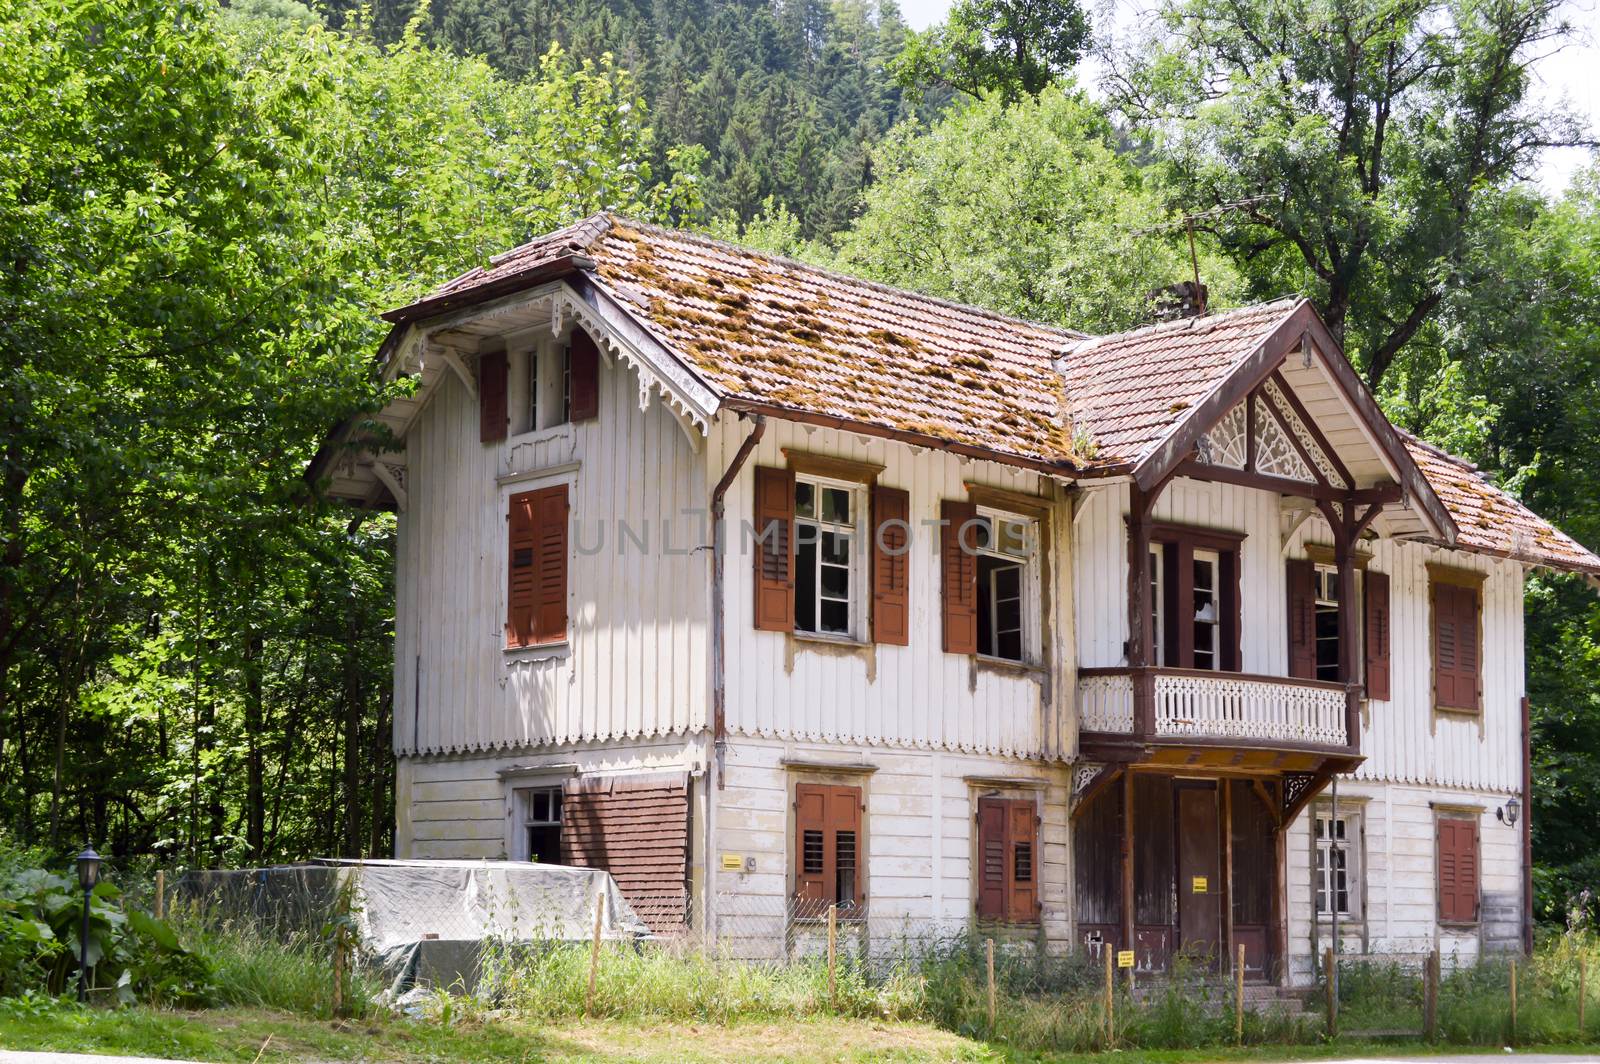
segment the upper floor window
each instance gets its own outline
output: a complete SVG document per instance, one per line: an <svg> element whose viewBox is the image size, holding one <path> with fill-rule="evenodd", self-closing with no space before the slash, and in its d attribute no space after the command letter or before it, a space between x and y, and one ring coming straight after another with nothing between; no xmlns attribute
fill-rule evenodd
<svg viewBox="0 0 1600 1064"><path fill-rule="evenodd" d="M1339 611L1340 607L1338 571L1331 566L1319 565L1314 569L1314 609L1315 673L1318 680L1337 681L1340 677Z"/></svg>
<svg viewBox="0 0 1600 1064"><path fill-rule="evenodd" d="M1029 603L1031 598L1030 561L1033 549L1032 522L991 511L979 510L972 544L976 553L978 654L1019 663L1027 659L1031 636Z"/></svg>
<svg viewBox="0 0 1600 1064"><path fill-rule="evenodd" d="M859 524L862 507L860 485L809 477L796 477L794 498L796 571L795 576L794 626L797 631L853 638L860 633Z"/></svg>
<svg viewBox="0 0 1600 1064"><path fill-rule="evenodd" d="M507 432L521 434L554 428L569 422L578 422L598 417L599 369L599 348L591 336L581 328L574 328L565 343L552 343L541 338L524 347L488 353L481 357L479 383L483 442L505 439Z"/></svg>
<svg viewBox="0 0 1600 1064"><path fill-rule="evenodd" d="M1192 668L1214 670L1220 668L1221 589L1221 558L1219 552L1211 550L1194 550L1192 561L1193 635Z"/></svg>
<svg viewBox="0 0 1600 1064"><path fill-rule="evenodd" d="M1338 570L1330 561L1332 550L1324 546L1306 545L1310 559L1292 559L1285 564L1288 593L1289 676L1337 683L1346 679L1364 682L1367 697L1383 700L1390 698L1389 633L1389 575L1370 568L1366 556L1359 553L1351 563L1358 571L1356 602L1345 603ZM1347 607L1357 610L1357 644L1351 648L1352 660L1346 664L1340 635L1342 611Z"/></svg>
<svg viewBox="0 0 1600 1064"><path fill-rule="evenodd" d="M1240 668L1240 631L1239 550L1243 535L1165 525L1154 528L1149 556L1152 612L1151 663L1168 667L1236 671Z"/></svg>
<svg viewBox="0 0 1600 1064"><path fill-rule="evenodd" d="M564 642L567 637L568 531L568 485L563 484L511 495L508 507L508 583L506 644L510 649Z"/></svg>
<svg viewBox="0 0 1600 1064"><path fill-rule="evenodd" d="M1475 712L1481 708L1481 603L1483 574L1467 570L1457 570L1429 564L1434 706L1443 710Z"/></svg>

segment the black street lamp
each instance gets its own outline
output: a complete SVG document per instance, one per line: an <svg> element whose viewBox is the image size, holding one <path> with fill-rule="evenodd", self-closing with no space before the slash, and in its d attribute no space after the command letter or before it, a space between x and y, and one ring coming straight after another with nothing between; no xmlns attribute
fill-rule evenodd
<svg viewBox="0 0 1600 1064"><path fill-rule="evenodd" d="M76 867L79 882L83 890L83 909L80 940L80 966L78 982L78 1000L83 1003L87 998L87 951L91 894L99 879L101 858L91 847L87 847L76 857Z"/></svg>

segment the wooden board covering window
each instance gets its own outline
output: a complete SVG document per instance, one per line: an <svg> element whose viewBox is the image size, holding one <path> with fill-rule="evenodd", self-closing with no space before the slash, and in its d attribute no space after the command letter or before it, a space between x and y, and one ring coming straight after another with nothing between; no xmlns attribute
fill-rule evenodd
<svg viewBox="0 0 1600 1064"><path fill-rule="evenodd" d="M1390 580L1388 574L1368 569L1363 575L1364 584L1363 635L1365 685L1367 697L1376 700L1389 700L1391 695L1390 634Z"/></svg>
<svg viewBox="0 0 1600 1064"><path fill-rule="evenodd" d="M906 490L875 485L872 489L871 504L873 528L872 559L872 638L875 643L904 646L909 644L909 527L910 509L909 494Z"/></svg>
<svg viewBox="0 0 1600 1064"><path fill-rule="evenodd" d="M524 647L563 641L566 637L568 565L568 488L565 484L511 495L509 509L507 646Z"/></svg>
<svg viewBox="0 0 1600 1064"><path fill-rule="evenodd" d="M1286 577L1288 604L1289 677L1304 679L1317 679L1317 668L1315 625L1316 592L1315 585L1315 566L1312 561L1295 559L1286 562Z"/></svg>
<svg viewBox="0 0 1600 1064"><path fill-rule="evenodd" d="M794 545L793 538L795 479L792 469L758 466L755 471L755 542L753 552L755 581L754 626L757 630L790 632L794 627Z"/></svg>
<svg viewBox="0 0 1600 1064"><path fill-rule="evenodd" d="M1464 817L1442 816L1437 820L1437 885L1439 901L1439 920L1446 923L1476 923L1478 919L1479 842L1477 820Z"/></svg>
<svg viewBox="0 0 1600 1064"><path fill-rule="evenodd" d="M978 651L977 610L977 559L975 551L977 508L974 503L945 499L941 504L941 568L943 635L943 648L946 653L973 655Z"/></svg>
<svg viewBox="0 0 1600 1064"><path fill-rule="evenodd" d="M1038 812L1034 800L982 797L978 799L976 816L978 873L976 909L979 918L1014 923L1035 922L1038 917L1038 893L1039 857L1037 841Z"/></svg>
<svg viewBox="0 0 1600 1064"><path fill-rule="evenodd" d="M795 784L794 850L796 915L805 919L825 916L829 905L837 904L846 911L865 902L865 875L861 830L862 799L860 787L806 783Z"/></svg>
<svg viewBox="0 0 1600 1064"><path fill-rule="evenodd" d="M580 327L574 329L571 337L569 353L570 392L569 405L569 419L574 422L598 418L599 406L599 352L596 342L585 330Z"/></svg>
<svg viewBox="0 0 1600 1064"><path fill-rule="evenodd" d="M662 932L684 927L688 915L689 781L686 773L663 773L629 777L569 779L563 786L561 848L563 864L604 869L611 873L624 897L652 930Z"/></svg>
<svg viewBox="0 0 1600 1064"><path fill-rule="evenodd" d="M505 440L508 430L508 367L507 356L504 351L486 352L479 358L478 390L480 409L480 441L485 443Z"/></svg>
<svg viewBox="0 0 1600 1064"><path fill-rule="evenodd" d="M1430 585L1435 706L1442 709L1477 711L1480 707L1480 659L1479 612L1480 592L1478 588L1434 579Z"/></svg>

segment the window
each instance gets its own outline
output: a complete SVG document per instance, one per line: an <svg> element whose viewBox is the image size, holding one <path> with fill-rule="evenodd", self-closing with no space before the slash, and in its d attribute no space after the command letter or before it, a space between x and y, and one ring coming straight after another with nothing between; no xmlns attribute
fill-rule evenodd
<svg viewBox="0 0 1600 1064"><path fill-rule="evenodd" d="M795 784L795 916L802 918L825 917L829 905L837 905L843 915L858 914L866 899L862 862L862 799L859 787L804 783Z"/></svg>
<svg viewBox="0 0 1600 1064"><path fill-rule="evenodd" d="M562 642L567 638L568 510L567 484L510 495L508 519L508 587L506 641L510 649Z"/></svg>
<svg viewBox="0 0 1600 1064"><path fill-rule="evenodd" d="M859 634L858 542L859 491L855 485L814 478L795 478L795 540L796 558L794 624L796 631L845 637Z"/></svg>
<svg viewBox="0 0 1600 1064"><path fill-rule="evenodd" d="M1027 627L1030 593L1028 564L1033 539L1031 521L980 510L973 532L978 585L977 608L978 654L1016 662L1026 661L1031 637Z"/></svg>
<svg viewBox="0 0 1600 1064"><path fill-rule="evenodd" d="M1314 605L1315 679L1337 682L1340 678L1339 579L1337 570L1329 566L1317 565L1313 571Z"/></svg>
<svg viewBox="0 0 1600 1064"><path fill-rule="evenodd" d="M1153 635L1148 662L1152 664L1186 669L1238 671L1240 658L1239 555L1243 535L1171 525L1154 526L1150 551Z"/></svg>
<svg viewBox="0 0 1600 1064"><path fill-rule="evenodd" d="M513 360L511 382L516 413L512 424L513 432L522 433L550 429L572 422L579 422L598 416L598 349L593 339L580 328L572 331L568 342L560 344L540 340Z"/></svg>
<svg viewBox="0 0 1600 1064"><path fill-rule="evenodd" d="M518 794L522 818L523 846L522 859L545 864L561 864L562 789L558 787L539 787L520 790Z"/></svg>
<svg viewBox="0 0 1600 1064"><path fill-rule="evenodd" d="M1164 606L1164 567L1165 545L1160 543L1151 543L1149 556L1152 614L1152 643L1149 660L1158 664L1166 661L1166 644L1164 626L1165 611Z"/></svg>
<svg viewBox="0 0 1600 1064"><path fill-rule="evenodd" d="M1032 799L1010 799L986 796L978 798L976 819L977 849L977 876L975 908L979 918L1015 923L1036 921L1038 917L1037 858L1037 805Z"/></svg>
<svg viewBox="0 0 1600 1064"><path fill-rule="evenodd" d="M1440 710L1475 712L1480 709L1480 618L1481 574L1429 565L1433 654L1434 704Z"/></svg>
<svg viewBox="0 0 1600 1064"><path fill-rule="evenodd" d="M1479 859L1478 821L1474 816L1439 816L1436 823L1438 908L1440 921L1444 923L1471 924L1478 922Z"/></svg>
<svg viewBox="0 0 1600 1064"><path fill-rule="evenodd" d="M1336 913L1340 916L1354 916L1359 912L1358 895L1359 881L1356 874L1358 831L1357 817L1351 813L1333 817L1330 812L1319 812L1314 819L1314 881L1316 912L1319 917L1330 918Z"/></svg>
<svg viewBox="0 0 1600 1064"><path fill-rule="evenodd" d="M1195 549L1192 560L1193 578L1193 653L1191 667L1196 669L1215 670L1220 667L1220 641L1219 636L1221 620L1220 595L1220 557L1217 551Z"/></svg>

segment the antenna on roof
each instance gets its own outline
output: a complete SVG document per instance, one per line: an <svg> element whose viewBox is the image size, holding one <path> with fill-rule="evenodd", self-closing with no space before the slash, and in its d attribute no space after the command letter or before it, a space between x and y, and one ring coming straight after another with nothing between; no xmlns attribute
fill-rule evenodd
<svg viewBox="0 0 1600 1064"><path fill-rule="evenodd" d="M1216 217L1246 208L1270 198L1262 196L1223 203L1204 210L1185 214L1171 222L1134 231L1141 235L1162 231L1179 222L1184 226L1191 263L1191 280L1153 289L1148 296L1154 304L1158 320L1170 320L1179 318L1202 317L1208 312L1208 289L1201 281L1195 235L1195 223L1199 220Z"/></svg>

